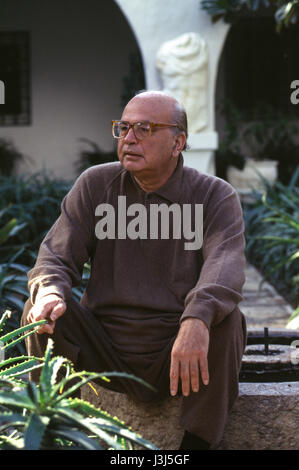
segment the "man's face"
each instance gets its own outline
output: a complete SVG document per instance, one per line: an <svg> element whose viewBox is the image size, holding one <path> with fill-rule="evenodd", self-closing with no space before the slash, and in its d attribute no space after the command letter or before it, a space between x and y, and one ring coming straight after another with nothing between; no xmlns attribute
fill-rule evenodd
<svg viewBox="0 0 299 470"><path fill-rule="evenodd" d="M171 128L160 127L152 129L151 136L142 140L136 139L132 127L126 136L118 141L118 153L119 159L125 169L139 176L159 176L163 177L176 162L177 158L179 152L175 151L176 136L172 132ZM124 110L121 120L129 122L131 124L136 122L145 121L157 123L173 123L173 107L172 103L162 98L152 97L143 98L137 96L130 101Z"/></svg>

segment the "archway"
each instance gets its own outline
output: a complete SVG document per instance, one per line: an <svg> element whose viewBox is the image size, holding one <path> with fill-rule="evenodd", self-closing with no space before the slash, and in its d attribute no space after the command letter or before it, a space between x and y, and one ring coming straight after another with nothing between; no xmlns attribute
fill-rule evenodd
<svg viewBox="0 0 299 470"><path fill-rule="evenodd" d="M10 138L21 152L32 157L35 164L29 171L37 171L43 166L61 176L74 176L74 165L79 151L79 138L87 139L95 143L104 151L111 151L114 144L111 134L110 125L111 119L119 118L122 110L122 96L134 91L136 74L132 68L136 67L136 56L141 84L143 72L138 45L131 27L116 2L109 0L63 0L45 0L41 2L34 0L23 2L16 0L0 0L0 32L23 31L29 35L29 57L27 66L30 70L28 76L30 80L29 89L31 94L26 101L30 104L30 118L26 121L1 121L0 137ZM9 82L6 87L7 93L13 84Z"/></svg>

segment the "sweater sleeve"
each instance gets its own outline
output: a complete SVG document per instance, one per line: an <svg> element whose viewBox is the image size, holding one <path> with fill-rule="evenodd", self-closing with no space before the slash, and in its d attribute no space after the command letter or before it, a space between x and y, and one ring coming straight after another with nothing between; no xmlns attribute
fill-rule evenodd
<svg viewBox="0 0 299 470"><path fill-rule="evenodd" d="M231 313L242 299L242 288L245 281L245 242L243 213L238 195L231 185L219 179L215 181L203 206L204 216L203 239L202 249L203 263L198 281L185 297L185 308L180 321L190 317L200 318L209 328L221 322L227 315Z"/></svg>
<svg viewBox="0 0 299 470"><path fill-rule="evenodd" d="M77 286L81 283L84 264L90 258L95 237L94 232L94 213L88 188L86 173L85 171L77 180L69 192L62 201L61 208L61 214L48 233L41 244L35 266L28 273L28 287L32 304L36 303L38 299L52 293L56 294L66 300L71 296L73 286Z"/></svg>

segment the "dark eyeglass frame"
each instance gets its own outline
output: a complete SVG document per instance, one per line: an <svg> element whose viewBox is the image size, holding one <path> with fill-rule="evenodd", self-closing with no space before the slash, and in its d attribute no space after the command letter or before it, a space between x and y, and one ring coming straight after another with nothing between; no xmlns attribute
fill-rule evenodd
<svg viewBox="0 0 299 470"><path fill-rule="evenodd" d="M112 129L112 134L114 138L119 139L126 137L126 136L131 128L132 128L136 139L141 140L140 138L136 136L135 127L138 124L145 124L150 126L148 136L147 136L143 138L149 137L151 136L152 130L153 128L158 127L176 127L184 131L184 129L180 126L176 124L164 123L157 123L145 121L138 121L131 124L130 123L126 121L117 120L113 120L111 121ZM128 126L127 130L125 134L119 137L114 134L114 127L116 123L122 123Z"/></svg>

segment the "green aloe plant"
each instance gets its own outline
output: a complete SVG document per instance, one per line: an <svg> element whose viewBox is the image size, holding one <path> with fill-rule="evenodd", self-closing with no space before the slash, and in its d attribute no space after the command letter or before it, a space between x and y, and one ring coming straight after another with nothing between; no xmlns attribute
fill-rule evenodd
<svg viewBox="0 0 299 470"><path fill-rule="evenodd" d="M41 320L0 336L0 449L21 449L32 450L52 448L60 448L99 450L109 447L114 449L127 450L133 449L135 445L147 449L156 449L156 447L131 430L121 421L117 418L83 400L71 397L81 386L95 379L106 381L115 376L135 380L148 387L153 388L142 380L132 375L120 372L94 373L84 371L76 372L68 359L60 356L52 357L53 345L53 340L49 339L44 358L40 358L23 355L19 357L5 359L4 353L26 337L34 333L38 327L47 321ZM39 385L27 380L27 374L37 368L41 369ZM7 309L0 319L0 335L10 314Z"/></svg>
<svg viewBox="0 0 299 470"><path fill-rule="evenodd" d="M11 449L23 449L28 450L69 448L70 449L101 450L108 448L123 450L132 450L136 444L142 448L155 450L156 447L128 428L123 422L98 408L83 400L71 397L81 386L95 379L109 381L109 377L116 376L136 380L149 387L144 381L126 373L110 372L105 373L76 372L68 359L58 356L52 358L53 341L49 339L42 365L39 385L29 381L26 385L16 387L14 381L10 378L16 376L14 367L5 368L0 377L0 406L2 410L0 414L0 448ZM63 370L63 377L58 380L58 374ZM10 428L10 435L4 432ZM39 360L33 357L34 362ZM30 361L29 357L26 362ZM36 367L35 363L32 367Z"/></svg>

